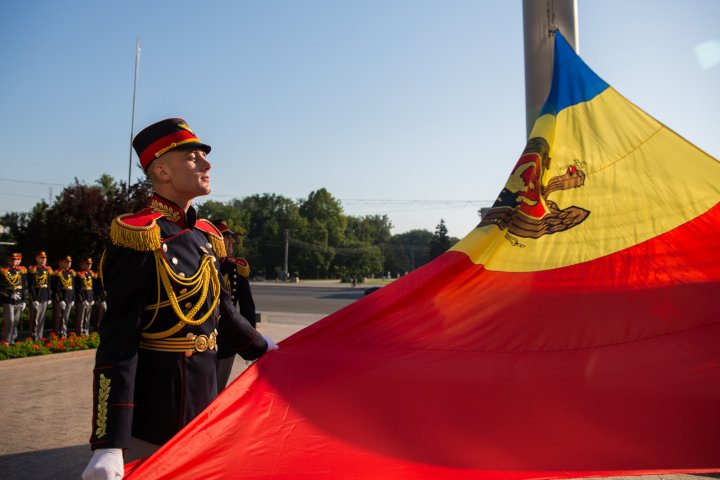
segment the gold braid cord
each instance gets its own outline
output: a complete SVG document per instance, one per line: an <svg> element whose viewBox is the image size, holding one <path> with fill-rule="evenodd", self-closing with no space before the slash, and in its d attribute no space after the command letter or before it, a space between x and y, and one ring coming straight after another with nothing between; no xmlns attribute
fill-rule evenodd
<svg viewBox="0 0 720 480"><path fill-rule="evenodd" d="M37 287L42 288L47 286L48 274L46 270L39 275L35 272L35 283Z"/></svg>
<svg viewBox="0 0 720 480"><path fill-rule="evenodd" d="M63 289L66 290L72 290L73 288L72 284L73 282L73 277L71 273L66 279L62 272L64 272L62 270L58 272L58 276L60 280Z"/></svg>
<svg viewBox="0 0 720 480"><path fill-rule="evenodd" d="M10 274L8 270L3 270L2 272L5 277L10 285L11 286L15 288L16 287L20 286L20 282L21 278L20 273L19 271L14 274Z"/></svg>
<svg viewBox="0 0 720 480"><path fill-rule="evenodd" d="M154 310L154 316L141 333L141 337L145 339L160 339L169 337L187 325L197 326L205 322L216 308L220 298L220 281L214 263L215 259L210 255L204 255L197 271L192 277L182 277L174 273L159 251L154 252L158 281L158 297L156 303L146 306L145 310ZM165 331L152 333L145 331L155 322L159 309L168 306L172 308L179 321L176 325ZM198 300L186 314L182 312L179 302L196 294L200 292ZM213 298L211 306L206 313L196 320L195 316L206 301L210 285L213 290ZM173 289L173 282L183 287L187 291L178 296ZM160 302L160 283L167 297L165 301Z"/></svg>

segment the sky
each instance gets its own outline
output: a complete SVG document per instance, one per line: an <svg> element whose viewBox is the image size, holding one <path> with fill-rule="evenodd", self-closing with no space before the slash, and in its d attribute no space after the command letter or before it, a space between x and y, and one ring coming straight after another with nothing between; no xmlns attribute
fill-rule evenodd
<svg viewBox="0 0 720 480"><path fill-rule="evenodd" d="M136 40L141 42L134 131L167 117L183 117L205 143L212 145L212 194L202 199L225 201L255 194L272 193L299 200L324 187L340 200L347 215L388 214L395 234L415 229L434 230L442 218L450 235L462 238L478 223L477 209L492 205L526 143L522 0L207 0L203 2L153 0L0 0L0 144L4 153L0 175L0 213L30 210L39 200L53 198L76 179L92 185L104 172L127 181L129 170ZM720 0L578 0L579 52L594 71L629 100L715 158L720 158ZM143 176L132 153L132 182Z"/></svg>

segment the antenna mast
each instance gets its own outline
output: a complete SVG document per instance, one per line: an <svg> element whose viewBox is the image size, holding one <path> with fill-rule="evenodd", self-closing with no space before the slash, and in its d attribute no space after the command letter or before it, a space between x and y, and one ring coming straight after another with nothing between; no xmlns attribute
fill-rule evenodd
<svg viewBox="0 0 720 480"><path fill-rule="evenodd" d="M132 114L131 121L130 144L128 178L127 189L128 198L130 193L133 153L132 142L134 134L134 126L136 103L136 95L137 83L139 75L140 41L138 36L136 42L135 71L133 91Z"/></svg>

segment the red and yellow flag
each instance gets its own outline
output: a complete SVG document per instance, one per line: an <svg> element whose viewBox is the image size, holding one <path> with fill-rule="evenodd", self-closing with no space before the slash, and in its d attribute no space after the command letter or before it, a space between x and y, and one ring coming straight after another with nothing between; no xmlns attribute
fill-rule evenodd
<svg viewBox="0 0 720 480"><path fill-rule="evenodd" d="M153 456L136 467L128 478L283 479L370 479L561 478L720 470L720 315L715 303L720 293L720 164L635 106L594 74L558 33L552 89L525 148L493 207L467 237L435 261L288 338L279 350L261 359L230 386L210 407Z"/></svg>

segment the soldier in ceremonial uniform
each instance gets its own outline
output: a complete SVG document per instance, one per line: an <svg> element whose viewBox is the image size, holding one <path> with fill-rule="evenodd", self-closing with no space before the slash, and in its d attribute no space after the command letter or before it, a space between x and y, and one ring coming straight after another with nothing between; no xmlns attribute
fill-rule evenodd
<svg viewBox="0 0 720 480"><path fill-rule="evenodd" d="M222 234L227 256L222 260L220 268L226 287L230 293L234 305L239 308L240 313L254 328L256 325L256 310L249 282L250 266L244 258L234 257L233 254L237 245L236 232L232 231L224 221L218 220L215 225ZM223 390L227 384L235 358L235 352L225 347L222 342L219 342L218 361L218 366L217 370L219 391Z"/></svg>
<svg viewBox="0 0 720 480"><path fill-rule="evenodd" d="M7 259L7 266L0 269L0 298L3 308L3 317L2 340L10 344L14 343L17 337L18 326L21 314L25 307L26 269L20 265L22 258L21 253L11 253Z"/></svg>
<svg viewBox="0 0 720 480"><path fill-rule="evenodd" d="M47 254L43 251L39 251L35 258L37 264L28 267L27 283L30 302L30 311L29 324L30 334L35 342L43 338L44 327L46 319L47 306L51 297L50 286L50 282L53 272L51 267L47 266Z"/></svg>
<svg viewBox="0 0 720 480"><path fill-rule="evenodd" d="M75 278L75 285L76 329L76 335L88 335L90 326L90 316L92 312L92 307L94 303L94 287L95 273L91 270L92 258L86 257L79 260L79 269L76 273Z"/></svg>
<svg viewBox="0 0 720 480"><path fill-rule="evenodd" d="M71 310L75 297L74 283L75 273L70 267L72 263L72 258L68 255L58 258L58 268L51 278L51 284L53 307L53 331L61 338L66 338L68 333L68 323Z"/></svg>
<svg viewBox="0 0 720 480"><path fill-rule="evenodd" d="M217 395L216 363L218 339L245 359L252 360L277 347L272 341L259 334L237 311L219 273L219 259L226 256L220 232L208 221L197 218L192 199L210 192L210 164L206 157L211 148L200 141L184 120L172 117L143 129L132 142L142 166L156 190L147 207L138 213L118 216L111 224L111 244L106 250L100 273L107 295L108 308L100 328L100 344L96 354L91 445L95 452L83 473L83 479L122 478L124 460L147 455L166 442L205 408Z"/></svg>

